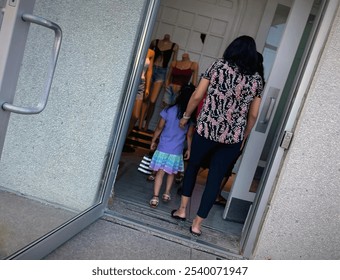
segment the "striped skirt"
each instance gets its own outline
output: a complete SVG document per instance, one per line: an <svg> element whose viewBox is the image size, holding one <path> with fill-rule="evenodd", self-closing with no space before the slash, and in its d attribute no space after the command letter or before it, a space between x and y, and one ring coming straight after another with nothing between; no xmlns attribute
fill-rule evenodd
<svg viewBox="0 0 340 280"><path fill-rule="evenodd" d="M150 165L150 168L155 171L162 170L163 170L168 174L176 174L179 172L183 172L184 170L184 165L183 156L182 154L178 155L176 155L160 152L157 149L153 155Z"/></svg>

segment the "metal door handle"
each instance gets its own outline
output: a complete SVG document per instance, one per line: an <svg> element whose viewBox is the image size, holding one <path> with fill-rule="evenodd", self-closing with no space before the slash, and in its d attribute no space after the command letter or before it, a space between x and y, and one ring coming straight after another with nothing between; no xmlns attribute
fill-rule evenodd
<svg viewBox="0 0 340 280"><path fill-rule="evenodd" d="M60 49L62 38L62 30L57 24L43 18L29 14L22 14L22 20L28 22L37 24L53 30L55 33L55 38L51 56L51 59L43 92L41 96L40 101L36 107L22 107L7 103L7 102L2 104L3 110L9 111L14 113L23 114L38 114L44 110L46 106L51 86L56 65Z"/></svg>
<svg viewBox="0 0 340 280"><path fill-rule="evenodd" d="M269 107L268 105L267 110L265 114L264 113L264 118L261 120L260 121L261 124L267 124L269 121L271 116L274 109L275 104L276 102L276 98L272 97L270 99Z"/></svg>
<svg viewBox="0 0 340 280"><path fill-rule="evenodd" d="M264 101L263 107L261 110L255 130L262 133L265 133L266 131L273 113L275 113L275 109L276 101L279 100L280 92L280 88L270 87L268 90L267 96Z"/></svg>

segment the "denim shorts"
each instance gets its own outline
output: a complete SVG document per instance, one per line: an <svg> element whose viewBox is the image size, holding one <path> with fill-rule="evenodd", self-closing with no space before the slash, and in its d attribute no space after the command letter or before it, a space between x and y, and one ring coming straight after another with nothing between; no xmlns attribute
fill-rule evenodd
<svg viewBox="0 0 340 280"><path fill-rule="evenodd" d="M159 81L157 82L165 81L166 79L167 68L163 68L158 66L153 66L152 82L156 82Z"/></svg>
<svg viewBox="0 0 340 280"><path fill-rule="evenodd" d="M176 99L178 95L178 94L174 92L173 88L170 84L168 87L166 87L163 97L163 102L168 105L172 105L175 104Z"/></svg>

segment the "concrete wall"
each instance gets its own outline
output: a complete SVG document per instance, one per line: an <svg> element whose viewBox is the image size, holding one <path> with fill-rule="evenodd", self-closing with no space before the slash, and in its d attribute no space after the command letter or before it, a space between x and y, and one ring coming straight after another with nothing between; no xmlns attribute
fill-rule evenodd
<svg viewBox="0 0 340 280"><path fill-rule="evenodd" d="M340 137L340 96L339 92L340 84L340 14L338 10L327 44L321 58L295 131L294 138L283 165L272 201L260 235L255 254L255 259L340 259L340 147L339 143Z"/></svg>
<svg viewBox="0 0 340 280"><path fill-rule="evenodd" d="M34 14L58 23L63 31L63 40L48 104L44 112L38 115L25 116L12 113L0 166L0 187L13 192L75 210L83 210L93 204L97 197L109 140L120 100L126 94L122 91L128 70L145 1L137 0L110 0L90 1L78 0L68 1L36 0ZM42 90L54 37L53 31L32 24L29 36L14 104L25 106L37 105Z"/></svg>

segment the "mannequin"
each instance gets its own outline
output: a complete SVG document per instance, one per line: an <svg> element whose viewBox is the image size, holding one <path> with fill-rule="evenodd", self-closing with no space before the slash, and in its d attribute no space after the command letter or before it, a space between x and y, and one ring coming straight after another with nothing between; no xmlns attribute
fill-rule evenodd
<svg viewBox="0 0 340 280"><path fill-rule="evenodd" d="M142 120L141 124L139 128L145 131L147 130L155 108L155 105L161 89L166 79L166 76L169 64L172 61L177 61L178 45L170 40L170 34L165 34L162 40L156 39L151 42L150 48L154 50L155 54L154 62L153 66L152 87L150 94L147 101L148 103L145 113L141 119L146 121L144 127Z"/></svg>
<svg viewBox="0 0 340 280"><path fill-rule="evenodd" d="M149 95L151 85L151 81L153 70L153 65L154 61L155 53L152 49L148 49L147 55L146 56L143 70L141 75L141 79L135 101L132 114L131 116L127 133L127 137L130 134L137 121L140 120L143 115L143 106L145 101ZM125 152L129 151L134 152L133 148L125 146L123 150Z"/></svg>
<svg viewBox="0 0 340 280"><path fill-rule="evenodd" d="M191 61L188 53L183 53L182 60L178 61L172 61L167 77L166 84L165 82L166 89L163 100L163 105L166 106L174 104L176 98L182 86L188 84L191 80L191 82L195 87L197 83L198 73L198 63Z"/></svg>

